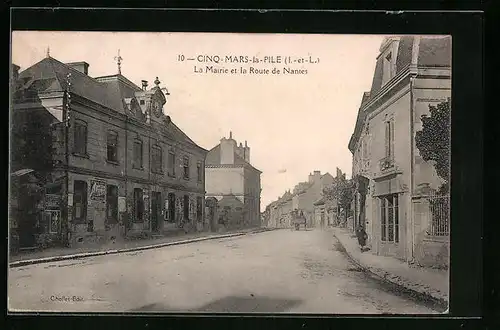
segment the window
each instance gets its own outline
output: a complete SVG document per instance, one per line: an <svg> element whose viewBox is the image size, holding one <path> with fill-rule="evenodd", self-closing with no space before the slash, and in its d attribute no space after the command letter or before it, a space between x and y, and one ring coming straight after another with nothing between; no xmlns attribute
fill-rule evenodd
<svg viewBox="0 0 500 330"><path fill-rule="evenodd" d="M143 144L141 140L137 139L135 139L133 145L133 168L140 169L144 168L143 167Z"/></svg>
<svg viewBox="0 0 500 330"><path fill-rule="evenodd" d="M394 158L394 122L395 121L391 120L385 122L385 156L387 160L393 160Z"/></svg>
<svg viewBox="0 0 500 330"><path fill-rule="evenodd" d="M203 180L203 167L201 162L198 162L197 165L197 174L198 182L202 182Z"/></svg>
<svg viewBox="0 0 500 330"><path fill-rule="evenodd" d="M107 185L106 198L106 215L107 223L110 224L114 224L118 223L118 187L114 185Z"/></svg>
<svg viewBox="0 0 500 330"><path fill-rule="evenodd" d="M382 241L399 243L399 215L398 194L391 194L393 195L388 195L381 198L381 239Z"/></svg>
<svg viewBox="0 0 500 330"><path fill-rule="evenodd" d="M189 157L185 156L183 159L183 175L184 179L189 180Z"/></svg>
<svg viewBox="0 0 500 330"><path fill-rule="evenodd" d="M160 146L156 145L155 144L152 148L152 152L151 161L152 162L151 167L152 172L158 173L162 173L162 150Z"/></svg>
<svg viewBox="0 0 500 330"><path fill-rule="evenodd" d="M134 217L133 221L136 222L143 222L144 218L143 219L144 211L144 206L143 193L142 189L138 188L134 188Z"/></svg>
<svg viewBox="0 0 500 330"><path fill-rule="evenodd" d="M383 62L383 84L386 84L393 76L394 75L393 71L393 63L392 52L390 52L384 57Z"/></svg>
<svg viewBox="0 0 500 330"><path fill-rule="evenodd" d="M169 152L168 169L168 174L173 177L175 177L176 173L175 169L176 157L174 152L172 151Z"/></svg>
<svg viewBox="0 0 500 330"><path fill-rule="evenodd" d="M200 222L203 220L203 201L202 197L197 197L197 221Z"/></svg>
<svg viewBox="0 0 500 330"><path fill-rule="evenodd" d="M73 218L76 223L86 223L87 203L87 182L83 181L78 181L74 181L74 185L73 208Z"/></svg>
<svg viewBox="0 0 500 330"><path fill-rule="evenodd" d="M168 200L167 213L168 219L166 219L170 222L175 222L175 209L176 197L174 193L169 193L168 196Z"/></svg>
<svg viewBox="0 0 500 330"><path fill-rule="evenodd" d="M184 195L184 196L183 210L184 220L189 220L189 197L188 195Z"/></svg>
<svg viewBox="0 0 500 330"><path fill-rule="evenodd" d="M116 162L118 161L117 156L117 151L118 135L116 132L112 131L108 131L107 138L107 160L112 162Z"/></svg>
<svg viewBox="0 0 500 330"><path fill-rule="evenodd" d="M84 121L78 120L76 120L74 126L74 139L73 152L80 155L86 155L87 151L87 125Z"/></svg>
<svg viewBox="0 0 500 330"><path fill-rule="evenodd" d="M143 105L145 104L145 100L140 100L140 104Z"/></svg>

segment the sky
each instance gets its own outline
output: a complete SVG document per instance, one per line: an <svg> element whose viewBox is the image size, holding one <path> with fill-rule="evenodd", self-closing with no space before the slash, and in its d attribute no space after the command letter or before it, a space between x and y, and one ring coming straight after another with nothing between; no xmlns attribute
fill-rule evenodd
<svg viewBox="0 0 500 330"><path fill-rule="evenodd" d="M384 36L378 35L263 34L213 33L54 32L14 31L12 35L12 62L23 70L45 58L48 48L52 57L64 63L82 61L89 63L89 75L93 77L116 74L118 69L115 58L120 50L122 74L140 87L142 80L147 80L151 88L156 77L161 81L160 87L167 87L170 94L163 110L197 144L208 150L217 145L222 137L229 137L230 130L237 143L248 141L251 165L261 170L261 209L265 207L299 182L306 181L310 172L317 170L335 175L337 166L350 178L352 159L348 146L363 93L370 90L377 55ZM244 56L270 59L265 63L206 63L198 61L198 55L219 56ZM285 58L319 60L318 63L284 63ZM284 67L300 70L307 70L307 74L283 74ZM228 73L205 72L207 66L229 69ZM267 74L250 73L250 68L271 71ZM240 67L247 69L247 74L241 74ZM273 68L280 70L280 74L272 74ZM237 73L230 73L233 68Z"/></svg>

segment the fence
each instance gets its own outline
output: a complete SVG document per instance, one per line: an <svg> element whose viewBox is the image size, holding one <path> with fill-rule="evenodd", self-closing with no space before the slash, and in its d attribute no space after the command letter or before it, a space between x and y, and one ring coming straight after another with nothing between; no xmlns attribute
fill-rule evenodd
<svg viewBox="0 0 500 330"><path fill-rule="evenodd" d="M450 210L450 203L449 205L450 197L447 195L430 195L425 197L429 203L430 217L430 222L427 230L427 234L433 236L449 236Z"/></svg>

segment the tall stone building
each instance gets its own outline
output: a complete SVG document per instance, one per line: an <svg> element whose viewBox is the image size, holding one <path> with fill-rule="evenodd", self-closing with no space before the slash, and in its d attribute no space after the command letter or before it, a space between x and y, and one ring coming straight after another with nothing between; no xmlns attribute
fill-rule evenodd
<svg viewBox="0 0 500 330"><path fill-rule="evenodd" d="M168 91L160 86L160 82L157 77L152 88L148 88L148 82L143 80L141 88L122 75L119 67L118 74L93 78L88 74L89 64L85 62L63 63L47 55L48 57L19 73L12 111L13 134L26 135L26 125L48 145L49 165L37 168L33 160L26 166L34 166L40 177L44 177L45 207L37 221L48 239L73 244L85 244L99 240L141 235L146 235L184 228L200 230L204 228L204 163L207 151L199 146L177 127L168 115L167 99Z"/></svg>
<svg viewBox="0 0 500 330"><path fill-rule="evenodd" d="M262 172L251 165L250 160L250 149L245 140L245 145L236 143L231 132L229 138L223 137L218 145L213 148L208 152L205 163L206 191L207 197L215 197L219 202L219 207L223 208L219 216L220 217L227 213L226 218L220 219L226 227L237 227L260 226L260 199L261 187L260 176Z"/></svg>
<svg viewBox="0 0 500 330"><path fill-rule="evenodd" d="M451 96L451 36L403 36L387 38L382 43L376 63L371 90L363 94L356 124L349 145L353 158L353 177L358 181L354 204L356 224L365 226L373 252L424 265L444 265L448 264L449 239L449 212L447 208L450 196L434 196L443 183L432 164L423 160L416 145L415 134L422 129L422 115L429 115L429 105L435 105L445 101Z"/></svg>

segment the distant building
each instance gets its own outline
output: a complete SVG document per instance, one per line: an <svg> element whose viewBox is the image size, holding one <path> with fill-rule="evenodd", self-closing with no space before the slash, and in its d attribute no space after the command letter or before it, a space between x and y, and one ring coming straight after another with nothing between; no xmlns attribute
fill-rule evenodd
<svg viewBox="0 0 500 330"><path fill-rule="evenodd" d="M328 173L323 174L319 171L315 171L309 175L307 182L300 182L294 187L293 192L287 191L276 201L270 204L270 208L269 223L278 227L287 227L291 226L291 212L294 210L301 210L306 220L306 224L308 227L312 227L316 226L315 215L315 208L314 203L323 197L323 189L332 183L334 179L332 175Z"/></svg>
<svg viewBox="0 0 500 330"><path fill-rule="evenodd" d="M260 198L261 188L260 175L263 173L250 164L250 149L246 141L244 147L240 142L239 146L230 133L229 138L223 137L218 145L211 149L206 156L205 167L206 186L205 189L208 197L215 197L219 202L219 208L224 208L227 212L229 227L244 227L261 226L260 207ZM242 205L237 205L237 200Z"/></svg>
<svg viewBox="0 0 500 330"><path fill-rule="evenodd" d="M44 210L38 214L34 223L20 235L37 235L45 239L79 245L98 241L138 235L149 235L182 228L203 229L204 191L204 162L207 151L196 144L163 112L169 93L160 87L160 82L157 77L151 89L145 80L140 88L120 73L101 77L91 77L88 73L89 64L85 62L63 63L47 55L47 57L18 74L12 109L13 136L17 138L12 147L23 138L33 142L33 135L38 136L38 145L19 145L23 150L13 151L13 167L32 167L44 183ZM30 157L21 160L21 153ZM41 159L48 159L43 165Z"/></svg>
<svg viewBox="0 0 500 330"><path fill-rule="evenodd" d="M415 133L422 129L421 116L429 113L429 105L435 105L448 99L451 95L451 37L435 36L405 36L386 38L382 44L377 61L371 90L363 95L355 128L348 146L353 155L353 177L358 181L354 203L356 224L364 226L368 234L373 251L381 255L393 256L400 259L425 265L444 265L448 264L449 238L449 212L444 208L432 209L432 205L448 205L449 196L433 196L443 182L437 175L433 165L424 161L420 155L415 142Z"/></svg>

